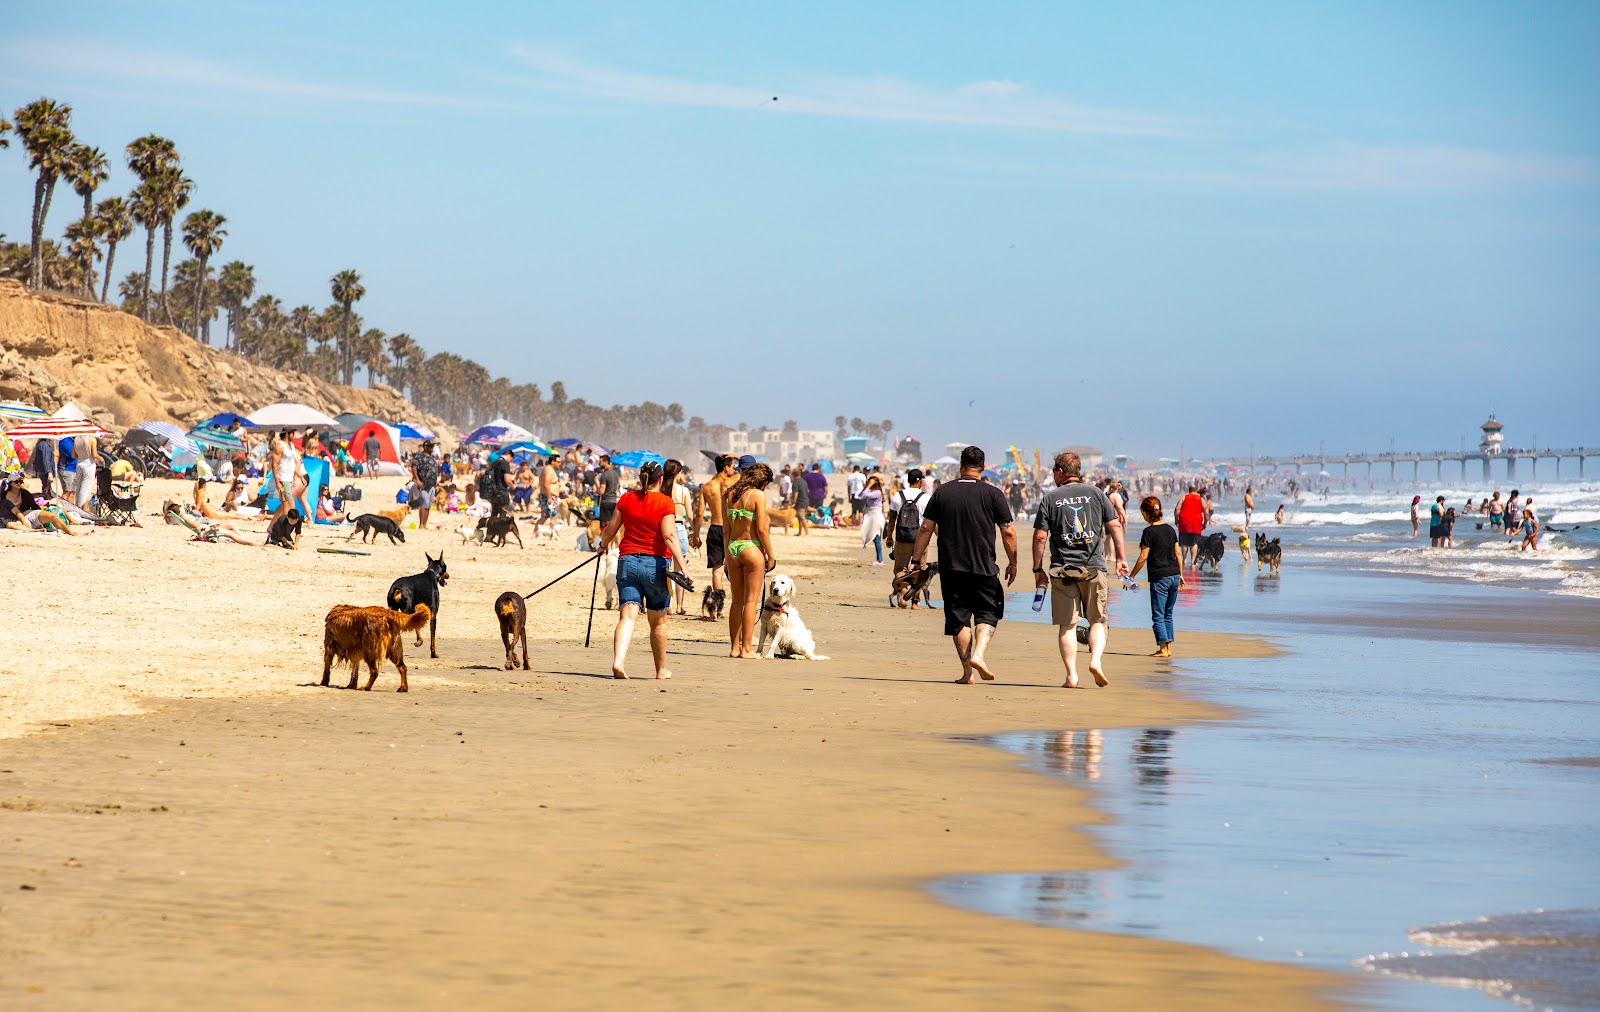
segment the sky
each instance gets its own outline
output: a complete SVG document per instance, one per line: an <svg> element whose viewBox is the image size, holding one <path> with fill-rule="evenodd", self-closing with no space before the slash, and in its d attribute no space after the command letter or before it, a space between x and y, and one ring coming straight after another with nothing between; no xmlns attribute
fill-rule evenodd
<svg viewBox="0 0 1600 1012"><path fill-rule="evenodd" d="M87 0L67 18L49 4L16 6L0 39L0 103L9 110L42 94L72 104L77 135L111 153L151 131L174 139L197 186L194 204L228 216L222 259L242 258L286 305L329 303L327 278L348 267L364 275L367 324L476 359L493 373L599 403L674 402L712 422L829 427L836 415L895 421L896 436L1046 448L1078 443L1145 456L1455 448L1494 410L1511 445L1600 445L1600 4L1588 2L1100 3L437 3L216 0L144 4ZM32 190L24 156L0 151L0 233L25 238ZM74 204L69 190L49 224L58 233ZM132 187L119 167L102 196Z"/></svg>

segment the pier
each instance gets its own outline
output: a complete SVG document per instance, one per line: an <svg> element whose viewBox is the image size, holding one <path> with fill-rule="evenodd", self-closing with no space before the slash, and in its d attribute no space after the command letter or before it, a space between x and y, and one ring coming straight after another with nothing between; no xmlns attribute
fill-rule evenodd
<svg viewBox="0 0 1600 1012"><path fill-rule="evenodd" d="M1390 482L1398 481L1403 474L1402 466L1409 462L1413 468L1412 481L1421 481L1420 468L1423 463L1435 463L1436 469L1435 480L1443 481L1444 464L1459 465L1462 483L1467 482L1469 465L1476 461L1481 468L1481 480L1486 484L1494 482L1496 471L1501 471L1505 482L1515 482L1522 467L1528 479L1537 481L1537 467L1541 461L1550 462L1554 464L1554 481L1562 480L1562 461L1577 460L1577 479L1584 479L1587 457L1600 457L1600 448L1577 447L1561 449L1503 449L1493 452L1404 451L1367 454L1316 453L1285 457L1253 457L1220 461L1250 474L1290 470L1301 475L1309 466L1314 473L1331 470L1329 465L1342 466L1342 478L1348 480L1352 466L1366 468L1366 476L1370 484L1377 468L1388 465ZM1568 476L1572 476L1569 463Z"/></svg>

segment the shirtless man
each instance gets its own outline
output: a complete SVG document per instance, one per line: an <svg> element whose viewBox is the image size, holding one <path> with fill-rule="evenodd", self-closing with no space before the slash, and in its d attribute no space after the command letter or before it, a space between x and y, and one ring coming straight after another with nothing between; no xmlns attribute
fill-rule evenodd
<svg viewBox="0 0 1600 1012"><path fill-rule="evenodd" d="M541 519L547 519L556 515L556 505L561 498L561 488L560 475L555 465L555 457L546 457L539 479L539 504L541 512Z"/></svg>
<svg viewBox="0 0 1600 1012"><path fill-rule="evenodd" d="M723 595L723 573L725 562L724 510L724 494L737 478L738 458L727 455L718 455L715 460L716 475L702 486L695 502L690 543L693 548L700 549L702 524L706 524L705 549L707 564L711 571L711 587L713 595Z"/></svg>
<svg viewBox="0 0 1600 1012"><path fill-rule="evenodd" d="M75 501L80 509L86 509L91 499L96 493L96 472L98 461L98 442L93 434L79 436L74 442L73 456L77 462L76 469Z"/></svg>

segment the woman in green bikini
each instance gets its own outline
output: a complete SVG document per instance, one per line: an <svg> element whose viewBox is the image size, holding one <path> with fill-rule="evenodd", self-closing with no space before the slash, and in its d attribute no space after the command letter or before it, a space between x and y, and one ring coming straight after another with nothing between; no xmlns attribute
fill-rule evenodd
<svg viewBox="0 0 1600 1012"><path fill-rule="evenodd" d="M725 496L725 516L727 543L727 567L731 588L728 614L731 644L730 656L736 658L755 658L754 631L760 608L760 597L765 574L776 565L770 537L765 490L772 480L772 472L766 464L756 463L742 471Z"/></svg>

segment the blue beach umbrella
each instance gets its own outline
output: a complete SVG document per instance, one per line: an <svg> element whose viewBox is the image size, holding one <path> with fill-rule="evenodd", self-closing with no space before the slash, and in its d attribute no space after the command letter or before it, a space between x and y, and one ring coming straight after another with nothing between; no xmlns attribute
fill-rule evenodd
<svg viewBox="0 0 1600 1012"><path fill-rule="evenodd" d="M242 450L244 446L244 441L232 433L225 430L210 427L202 424L189 432L189 438L201 445L207 447L228 450Z"/></svg>
<svg viewBox="0 0 1600 1012"><path fill-rule="evenodd" d="M617 467L638 468L648 461L664 465L665 460L663 456L647 451L635 450L619 454L611 455L611 463Z"/></svg>
<svg viewBox="0 0 1600 1012"><path fill-rule="evenodd" d="M206 427L216 429L225 429L233 425L236 421L242 423L244 428L256 428L255 424L245 417L234 412L222 411L199 423L199 427Z"/></svg>
<svg viewBox="0 0 1600 1012"><path fill-rule="evenodd" d="M416 426L406 423L399 423L396 428L402 440L423 440L434 439L435 435L431 430L421 426Z"/></svg>
<svg viewBox="0 0 1600 1012"><path fill-rule="evenodd" d="M462 439L462 443L473 444L498 445L505 436L509 430L506 426L484 425L477 428Z"/></svg>
<svg viewBox="0 0 1600 1012"><path fill-rule="evenodd" d="M0 401L0 418L25 419L43 419L48 417L47 413L38 407L15 401Z"/></svg>

